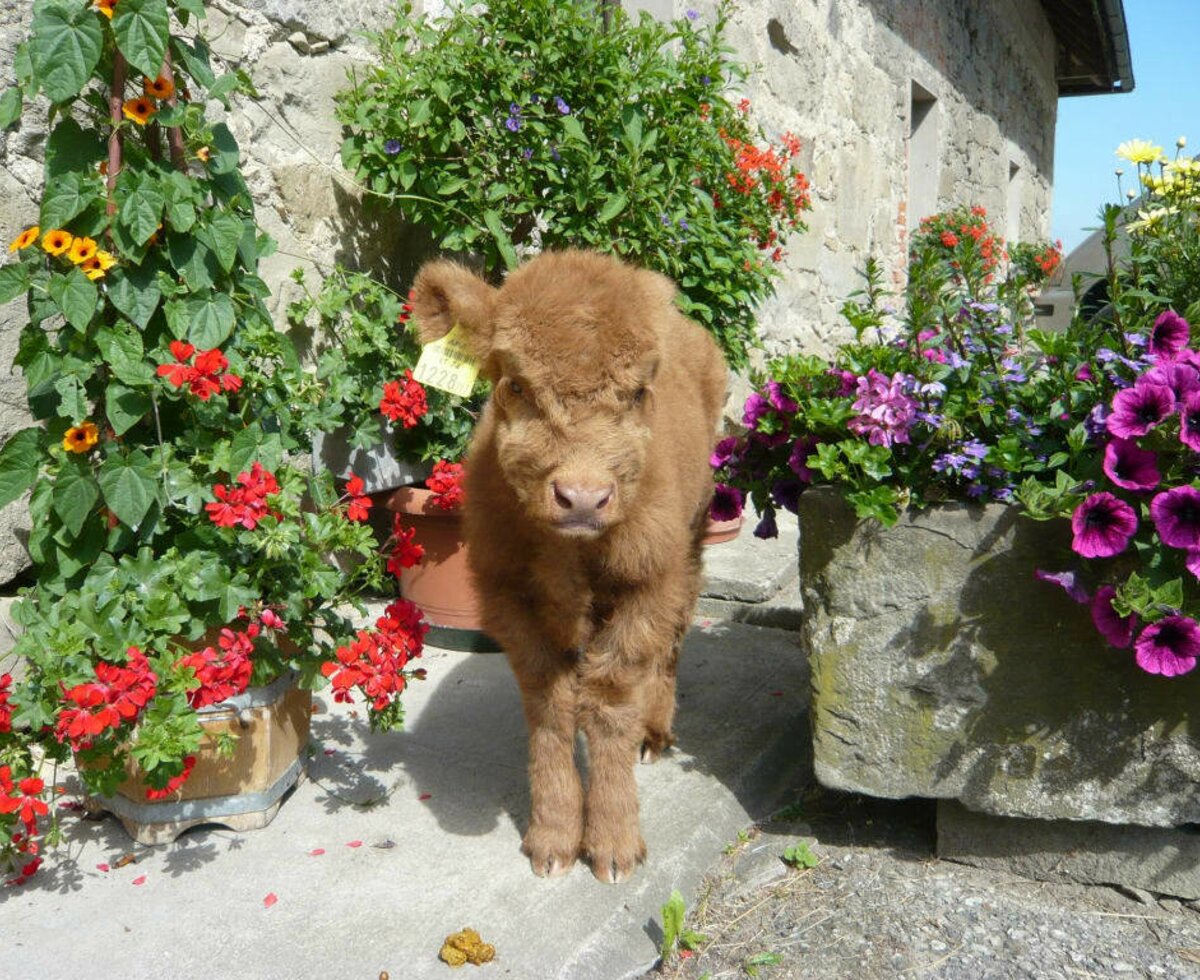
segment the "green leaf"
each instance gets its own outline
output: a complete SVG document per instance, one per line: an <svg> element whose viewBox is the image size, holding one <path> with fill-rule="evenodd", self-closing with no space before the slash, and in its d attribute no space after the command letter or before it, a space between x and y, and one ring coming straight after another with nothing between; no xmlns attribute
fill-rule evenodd
<svg viewBox="0 0 1200 980"><path fill-rule="evenodd" d="M588 141L587 136L580 122L574 115L563 117L562 125L568 140L574 140L586 144Z"/></svg>
<svg viewBox="0 0 1200 980"><path fill-rule="evenodd" d="M130 187L120 204L119 217L138 245L144 245L158 229L161 223L165 202L162 192L153 178L146 177Z"/></svg>
<svg viewBox="0 0 1200 980"><path fill-rule="evenodd" d="M133 390L118 382L114 381L109 384L105 396L105 402L107 418L116 435L121 436L140 421L152 408L151 398L143 392Z"/></svg>
<svg viewBox="0 0 1200 980"><path fill-rule="evenodd" d="M58 415L77 424L86 419L89 413L85 390L78 376L71 374L59 376L53 385L60 397Z"/></svg>
<svg viewBox="0 0 1200 980"><path fill-rule="evenodd" d="M205 89L209 89L216 82L211 67L210 53L207 43L200 37L195 38L190 45L181 38L175 35L172 39L172 46L187 72L198 85Z"/></svg>
<svg viewBox="0 0 1200 980"><path fill-rule="evenodd" d="M31 289L31 279L29 266L23 263L0 267L0 304L6 304Z"/></svg>
<svg viewBox="0 0 1200 980"><path fill-rule="evenodd" d="M661 908L663 938L662 942L661 955L664 960L668 959L675 949L683 929L686 910L684 899L678 890L674 890L669 899Z"/></svg>
<svg viewBox="0 0 1200 980"><path fill-rule="evenodd" d="M90 188L85 192L85 176L79 172L70 172L47 184L43 196L40 214L40 226L46 230L62 228L90 205L96 198L95 190Z"/></svg>
<svg viewBox="0 0 1200 980"><path fill-rule="evenodd" d="M48 186L65 174L72 172L92 173L97 162L106 157L106 145L95 130L85 130L72 118L67 116L54 127L47 141L45 155L45 172Z"/></svg>
<svg viewBox="0 0 1200 980"><path fill-rule="evenodd" d="M503 226L500 216L496 211L489 210L484 212L484 222L495 241L500 254L509 270L515 269L519 263L510 238Z"/></svg>
<svg viewBox="0 0 1200 980"><path fill-rule="evenodd" d="M240 153L236 140L227 126L223 123L219 123L213 126L213 136L209 166L209 172L215 175L235 173L239 165Z"/></svg>
<svg viewBox="0 0 1200 980"><path fill-rule="evenodd" d="M158 307L162 296L153 264L148 262L138 266L130 266L111 270L107 277L107 295L114 306L140 329L144 330Z"/></svg>
<svg viewBox="0 0 1200 980"><path fill-rule="evenodd" d="M115 378L129 385L144 385L153 381L155 370L145 361L142 337L126 323L119 322L113 325L101 327L96 336L96 344Z"/></svg>
<svg viewBox="0 0 1200 980"><path fill-rule="evenodd" d="M169 18L166 0L121 0L114 8L112 27L119 48L129 62L144 75L152 79L157 77L162 68L167 48L169 32Z"/></svg>
<svg viewBox="0 0 1200 980"><path fill-rule="evenodd" d="M0 507L7 506L31 488L36 481L44 456L40 445L45 430L39 427L32 427L18 431L10 437L0 451Z"/></svg>
<svg viewBox="0 0 1200 980"><path fill-rule="evenodd" d="M204 235L224 270L229 273L236 255L244 232L244 224L240 218L228 212L220 212L208 221Z"/></svg>
<svg viewBox="0 0 1200 980"><path fill-rule="evenodd" d="M609 198L600 212L597 219L599 223L605 224L617 216L628 205L628 197L624 192L620 192Z"/></svg>
<svg viewBox="0 0 1200 980"><path fill-rule="evenodd" d="M90 5L54 0L34 7L30 53L35 74L45 94L52 102L59 103L72 99L82 90L99 61L103 46L103 29Z"/></svg>
<svg viewBox="0 0 1200 980"><path fill-rule="evenodd" d="M187 286L193 291L198 292L212 287L217 264L208 247L191 234L170 234L168 238L168 254L171 264Z"/></svg>
<svg viewBox="0 0 1200 980"><path fill-rule="evenodd" d="M817 866L821 862L811 851L806 842L802 842L785 849L781 859L787 864L793 867L809 869Z"/></svg>
<svg viewBox="0 0 1200 980"><path fill-rule="evenodd" d="M260 462L267 470L274 471L278 466L282 457L282 445L278 433L265 433L256 421L238 432L230 442L228 469L232 475L249 470L254 462Z"/></svg>
<svg viewBox="0 0 1200 980"><path fill-rule="evenodd" d="M76 268L65 274L54 274L51 278L49 286L50 295L69 323L81 331L85 331L95 313L99 293L96 286L80 269Z"/></svg>
<svg viewBox="0 0 1200 980"><path fill-rule="evenodd" d="M74 537L78 536L99 498L100 491L90 466L82 460L76 458L65 460L55 479L52 497L54 511Z"/></svg>
<svg viewBox="0 0 1200 980"><path fill-rule="evenodd" d="M176 0L176 7L177 11L195 16L198 19L205 19L206 13L203 0Z"/></svg>
<svg viewBox="0 0 1200 980"><path fill-rule="evenodd" d="M101 466L98 479L106 504L121 522L132 528L137 528L145 517L155 499L157 487L155 466L150 457L138 449L126 455L114 455L107 458Z"/></svg>
<svg viewBox="0 0 1200 980"><path fill-rule="evenodd" d="M23 106L23 91L18 85L8 88L0 99L0 130L6 130L15 124L20 119Z"/></svg>
<svg viewBox="0 0 1200 980"><path fill-rule="evenodd" d="M195 297L187 301L186 306L188 313L188 341L202 349L218 348L232 333L235 323L235 313L232 301L228 295L223 293L212 293L207 298Z"/></svg>

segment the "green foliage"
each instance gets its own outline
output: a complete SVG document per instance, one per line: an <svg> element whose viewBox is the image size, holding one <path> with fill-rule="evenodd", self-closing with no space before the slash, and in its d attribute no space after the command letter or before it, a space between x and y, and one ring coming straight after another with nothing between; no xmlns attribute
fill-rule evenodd
<svg viewBox="0 0 1200 980"><path fill-rule="evenodd" d="M815 867L820 863L820 859L813 854L805 841L788 847L783 853L782 858L783 862L791 867L803 869L810 869Z"/></svg>
<svg viewBox="0 0 1200 980"><path fill-rule="evenodd" d="M663 926L663 937L661 949L662 962L666 962L677 949L694 950L707 941L706 937L687 928L685 924L686 912L686 905L679 890L674 890L661 910Z"/></svg>
<svg viewBox="0 0 1200 980"><path fill-rule="evenodd" d="M407 218L427 229L442 250L481 254L487 273L496 276L530 249L575 246L611 252L669 276L681 287L683 310L714 333L734 367L743 367L754 340L754 307L770 292L785 238L804 227L799 217L808 206L807 183L795 168L796 140L785 134L782 146L761 148L762 135L747 121L747 106L730 94L744 76L723 39L730 3L719 4L713 23L631 21L619 6L549 0L497 0L484 6L457 5L436 23L402 5L393 26L373 36L377 64L338 98L338 116L348 129L342 159L371 191L397 202Z"/></svg>

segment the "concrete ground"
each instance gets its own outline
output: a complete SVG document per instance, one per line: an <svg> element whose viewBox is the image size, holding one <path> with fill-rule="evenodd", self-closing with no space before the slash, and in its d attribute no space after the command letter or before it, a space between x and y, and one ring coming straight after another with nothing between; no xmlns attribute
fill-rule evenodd
<svg viewBox="0 0 1200 980"><path fill-rule="evenodd" d="M515 685L503 656L427 649L428 680L406 693L407 729L390 735L370 735L363 712L317 697L309 778L290 795L270 828L243 834L201 827L160 848L136 846L112 817L93 822L64 811L65 842L28 886L0 888L1 976L13 980L85 976L126 980L343 977L367 979L440 977L450 971L437 957L444 937L468 925L497 949L484 974L530 980L634 977L654 963L660 939L660 909L675 888L691 903L701 880L745 825L771 814L807 766L807 677L793 633L705 620L687 638L679 685L678 748L656 765L638 767L643 831L650 858L630 882L603 886L581 864L560 880L537 880L518 848L527 817L525 732ZM137 862L117 866L130 853Z"/></svg>

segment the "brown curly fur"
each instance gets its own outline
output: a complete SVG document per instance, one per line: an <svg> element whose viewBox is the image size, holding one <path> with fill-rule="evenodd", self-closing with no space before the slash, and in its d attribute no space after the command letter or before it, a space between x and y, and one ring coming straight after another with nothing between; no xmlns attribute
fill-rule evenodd
<svg viewBox="0 0 1200 980"><path fill-rule="evenodd" d="M727 369L711 336L677 312L674 285L658 275L591 252L545 253L517 270L497 290L460 265L441 260L424 265L415 282L413 310L427 342L460 323L495 388L472 441L467 467L465 524L472 570L479 591L485 630L503 646L518 681L530 735L529 766L533 810L523 846L537 875L563 873L584 855L601 881L621 881L645 858L632 765L640 752L648 762L672 744L676 663L701 583L700 543L712 490L708 459L725 394ZM578 525L567 525L562 488L608 497ZM577 730L586 736L588 777L586 793L573 757Z"/></svg>

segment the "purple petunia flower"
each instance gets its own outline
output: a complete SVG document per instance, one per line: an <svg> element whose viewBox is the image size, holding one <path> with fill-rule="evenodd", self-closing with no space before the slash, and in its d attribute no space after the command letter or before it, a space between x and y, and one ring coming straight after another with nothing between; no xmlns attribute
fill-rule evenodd
<svg viewBox="0 0 1200 980"><path fill-rule="evenodd" d="M1148 491L1153 489L1160 483L1161 475L1156 464L1157 457L1154 452L1141 449L1133 440L1119 439L1112 439L1105 448L1103 467L1104 473L1113 483L1125 489L1140 491Z"/></svg>
<svg viewBox="0 0 1200 980"><path fill-rule="evenodd" d="M728 437L718 441L710 458L710 465L714 470L722 467L731 462L735 462L740 456L740 446L738 437Z"/></svg>
<svg viewBox="0 0 1200 980"><path fill-rule="evenodd" d="M776 504L792 513L797 513L798 509L799 497L805 486L799 480L791 479L782 479L774 482L771 489L771 498Z"/></svg>
<svg viewBox="0 0 1200 980"><path fill-rule="evenodd" d="M1173 615L1147 626L1135 642L1135 655L1138 665L1147 672L1164 676L1177 676L1188 672L1193 669L1200 654L1200 626L1191 618L1180 615Z"/></svg>
<svg viewBox="0 0 1200 980"><path fill-rule="evenodd" d="M1181 420L1180 441L1194 451L1200 452L1200 390L1190 392L1185 396L1181 410Z"/></svg>
<svg viewBox="0 0 1200 980"><path fill-rule="evenodd" d="M1090 495L1076 508L1071 520L1073 535L1072 548L1083 557L1110 557L1124 551L1138 527L1136 514L1128 504L1107 491Z"/></svg>
<svg viewBox="0 0 1200 980"><path fill-rule="evenodd" d="M561 96L555 96L554 100L555 106L558 112L563 115L571 114L571 108Z"/></svg>
<svg viewBox="0 0 1200 980"><path fill-rule="evenodd" d="M753 392L747 399L744 405L743 424L749 429L753 430L757 428L758 421L767 413L771 406L768 400L760 392Z"/></svg>
<svg viewBox="0 0 1200 980"><path fill-rule="evenodd" d="M1173 488L1155 496L1150 505L1150 514L1160 539L1169 546L1191 550L1200 548L1200 490L1186 485Z"/></svg>
<svg viewBox="0 0 1200 980"><path fill-rule="evenodd" d="M530 148L523 148L521 152L522 157L527 161L532 159L533 155L533 150Z"/></svg>
<svg viewBox="0 0 1200 980"><path fill-rule="evenodd" d="M1080 604L1089 603L1091 598L1085 587L1079 582L1077 573L1073 571L1049 572L1036 568L1034 574L1037 579L1055 584L1061 587L1071 599Z"/></svg>
<svg viewBox="0 0 1200 980"><path fill-rule="evenodd" d="M753 531L754 536L763 539L772 539L778 537L778 530L774 510L768 507L764 511L759 522Z"/></svg>
<svg viewBox="0 0 1200 980"><path fill-rule="evenodd" d="M1172 310L1165 310L1156 319L1150 335L1149 348L1150 353L1169 359L1188 345L1190 326L1187 321Z"/></svg>
<svg viewBox="0 0 1200 980"><path fill-rule="evenodd" d="M1096 442L1107 434L1107 419L1112 413L1111 407L1106 403L1098 403L1093 407L1084 421L1084 426L1089 440Z"/></svg>
<svg viewBox="0 0 1200 980"><path fill-rule="evenodd" d="M857 397L852 406L859 414L846 423L849 429L859 435L865 435L869 444L887 446L910 442L909 432L920 404L906 392L915 384L915 379L898 372L890 378L873 368L857 380Z"/></svg>
<svg viewBox="0 0 1200 980"><path fill-rule="evenodd" d="M1200 580L1200 549L1188 550L1184 567L1196 578Z"/></svg>
<svg viewBox="0 0 1200 980"><path fill-rule="evenodd" d="M1112 403L1112 413L1107 420L1108 432L1119 438L1133 438L1144 435L1173 412L1175 403L1174 393L1167 386L1148 383L1137 385L1119 392L1114 397Z"/></svg>
<svg viewBox="0 0 1200 980"><path fill-rule="evenodd" d="M385 141L384 148L385 153L389 155L397 155L402 149L402 143L397 139L393 138Z"/></svg>
<svg viewBox="0 0 1200 980"><path fill-rule="evenodd" d="M1088 363L1084 362L1076 371L1074 376L1075 380L1086 382L1095 380L1095 377Z"/></svg>
<svg viewBox="0 0 1200 980"><path fill-rule="evenodd" d="M811 436L804 436L797 439L794 444L788 460L788 466L800 480L806 483L811 483L813 479L813 473L807 464L808 459L815 454L818 444L818 440Z"/></svg>
<svg viewBox="0 0 1200 980"><path fill-rule="evenodd" d="M1189 392L1200 389L1200 372L1188 364L1178 361L1164 361L1148 371L1138 379L1137 385L1150 384L1158 384L1167 386L1173 391L1177 405L1181 403Z"/></svg>
<svg viewBox="0 0 1200 980"><path fill-rule="evenodd" d="M836 394L840 397L845 397L854 393L857 385L857 376L849 371L832 368L828 371L829 375L838 379L839 385L838 390Z"/></svg>
<svg viewBox="0 0 1200 980"><path fill-rule="evenodd" d="M1091 614L1093 622L1099 632L1110 645L1119 649L1127 648L1131 644L1138 622L1136 615L1122 617L1112 608L1112 600L1116 594L1116 589L1110 585L1105 585L1098 590L1091 604Z"/></svg>
<svg viewBox="0 0 1200 980"><path fill-rule="evenodd" d="M744 495L741 490L724 484L717 484L714 491L714 495L710 507L710 515L714 521L728 521L737 519L742 513L744 506Z"/></svg>
<svg viewBox="0 0 1200 980"><path fill-rule="evenodd" d="M766 388L768 401L773 408L781 412L793 414L799 409L796 402L786 396L783 392L782 385L776 381L768 381Z"/></svg>

